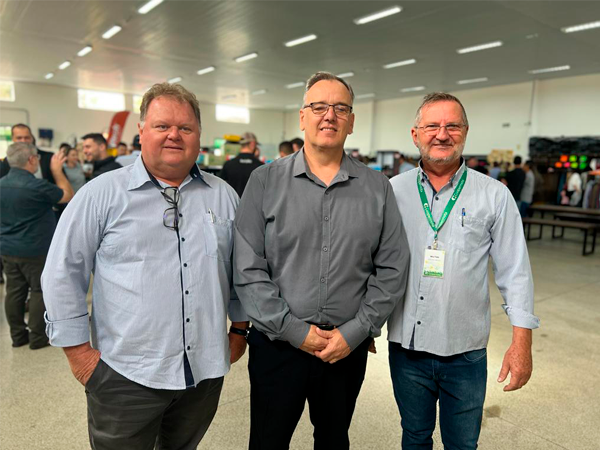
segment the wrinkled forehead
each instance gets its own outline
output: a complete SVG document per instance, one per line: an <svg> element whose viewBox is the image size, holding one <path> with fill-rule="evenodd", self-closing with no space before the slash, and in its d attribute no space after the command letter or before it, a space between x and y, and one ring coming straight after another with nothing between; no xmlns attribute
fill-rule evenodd
<svg viewBox="0 0 600 450"><path fill-rule="evenodd" d="M422 108L420 112L421 121L434 121L443 119L447 121L462 121L462 110L459 104L453 101L448 101L444 100L425 105Z"/></svg>
<svg viewBox="0 0 600 450"><path fill-rule="evenodd" d="M320 102L335 103L343 103L348 105L352 105L352 99L349 90L340 82L336 80L321 80L313 85L306 93L306 103Z"/></svg>

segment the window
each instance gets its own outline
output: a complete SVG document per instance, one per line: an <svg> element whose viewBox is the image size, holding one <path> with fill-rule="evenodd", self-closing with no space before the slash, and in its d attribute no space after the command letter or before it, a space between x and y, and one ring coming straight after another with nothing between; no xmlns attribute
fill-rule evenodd
<svg viewBox="0 0 600 450"><path fill-rule="evenodd" d="M123 94L88 90L78 89L78 107L82 109L87 109L109 111L121 111L125 110L125 98Z"/></svg>
<svg viewBox="0 0 600 450"><path fill-rule="evenodd" d="M143 96L141 95L133 95L133 112L137 114L140 114L141 104L142 104Z"/></svg>
<svg viewBox="0 0 600 450"><path fill-rule="evenodd" d="M228 105L216 104L216 120L220 122L239 123L248 124L250 123L249 110L247 107Z"/></svg>
<svg viewBox="0 0 600 450"><path fill-rule="evenodd" d="M15 101L15 95L14 82L10 81L0 81L0 101L4 101L13 102Z"/></svg>

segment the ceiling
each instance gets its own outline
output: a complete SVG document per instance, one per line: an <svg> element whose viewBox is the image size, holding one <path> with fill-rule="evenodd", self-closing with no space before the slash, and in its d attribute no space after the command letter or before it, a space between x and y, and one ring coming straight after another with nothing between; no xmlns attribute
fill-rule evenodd
<svg viewBox="0 0 600 450"><path fill-rule="evenodd" d="M304 81L316 71L326 70L337 74L352 71L355 75L348 79L357 95L374 93L377 100L416 95L399 91L403 88L425 85L427 91L439 90L452 91L567 76L600 73L600 28L569 34L561 32L562 27L600 20L600 1L282 1L166 1L144 16L136 11L146 1L67 1L9 0L0 3L0 78L82 88L141 94L154 83L181 76L181 84L194 91L201 101L216 103L237 103L256 108L281 109L301 103L302 88L286 89L287 84ZM363 25L355 25L354 19L388 8L397 4L404 9L398 14ZM456 49L499 40L505 43L502 47L460 55ZM284 47L283 42L313 33L319 39L291 48ZM529 70L570 64L571 70L537 75L528 74ZM389 69L382 69L383 64L415 58L415 64ZM122 31L108 41L100 36L114 24L122 26ZM457 80L487 77L487 82L458 86ZM257 58L241 63L234 62L235 57L257 51ZM76 53L86 45L93 45L93 52L79 58ZM208 66L216 66L215 72L200 76L195 72ZM58 71L58 67L66 59L73 63L68 69ZM268 92L262 95L250 94L263 88ZM49 71L56 75L50 80L43 79Z"/></svg>

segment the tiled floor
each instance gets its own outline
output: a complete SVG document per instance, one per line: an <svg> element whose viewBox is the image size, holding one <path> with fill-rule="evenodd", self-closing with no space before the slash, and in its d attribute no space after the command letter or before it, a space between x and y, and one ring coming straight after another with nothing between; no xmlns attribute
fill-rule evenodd
<svg viewBox="0 0 600 450"><path fill-rule="evenodd" d="M480 449L528 449L600 449L600 248L593 256L581 257L581 236L574 230L563 240L534 241L529 245L535 281L536 314L541 318L542 327L534 333L534 371L532 379L523 390L506 394L496 380L504 352L510 343L511 328L500 306L501 299L496 287L491 288L493 306L492 333L488 351L489 379ZM2 307L0 315L0 448L4 450L41 449L88 449L84 390L71 375L67 362L61 350L53 347L31 352L28 347L12 349ZM350 432L353 449L399 449L401 432L398 412L392 395L385 338L377 339L378 355L370 355L367 373ZM234 366L226 379L219 411L199 449L223 450L246 448L249 424L249 386L245 358ZM312 429L306 412L295 433L291 449L312 449ZM434 449L442 449L440 438L436 433Z"/></svg>

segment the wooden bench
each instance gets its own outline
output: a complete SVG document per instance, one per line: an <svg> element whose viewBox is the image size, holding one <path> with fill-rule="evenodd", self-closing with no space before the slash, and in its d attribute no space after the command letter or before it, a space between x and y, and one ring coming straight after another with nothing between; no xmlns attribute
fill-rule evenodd
<svg viewBox="0 0 600 450"><path fill-rule="evenodd" d="M597 231L600 227L598 224L564 220L536 218L523 218L523 223L526 229L526 236L527 240L537 240L542 238L542 231L544 226L552 226L552 238L562 238L564 235L564 229L567 228L579 229L584 231L584 238L582 255L584 256L592 254L595 250ZM534 237L531 236L531 225L539 225L540 228L539 235ZM591 234L592 240L591 250L587 252L587 246L588 234ZM561 232L558 236L555 232L556 228L560 228Z"/></svg>
<svg viewBox="0 0 600 450"><path fill-rule="evenodd" d="M554 214L555 219L571 221L580 222L585 222L595 224L600 224L600 216L584 215L579 214L563 213Z"/></svg>

